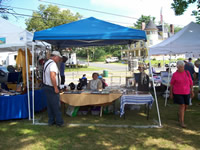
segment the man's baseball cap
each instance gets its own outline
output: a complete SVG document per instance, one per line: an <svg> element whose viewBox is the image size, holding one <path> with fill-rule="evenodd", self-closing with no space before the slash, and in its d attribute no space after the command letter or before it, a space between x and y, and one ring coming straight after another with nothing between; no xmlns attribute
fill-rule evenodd
<svg viewBox="0 0 200 150"><path fill-rule="evenodd" d="M59 51L53 51L51 54L55 56L56 56L63 57L61 56Z"/></svg>

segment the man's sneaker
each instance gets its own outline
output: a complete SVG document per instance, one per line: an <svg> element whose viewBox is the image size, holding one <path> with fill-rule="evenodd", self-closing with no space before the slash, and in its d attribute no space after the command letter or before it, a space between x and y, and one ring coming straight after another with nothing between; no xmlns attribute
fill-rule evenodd
<svg viewBox="0 0 200 150"><path fill-rule="evenodd" d="M60 127L64 127L65 126L64 122L63 124L58 124L55 126Z"/></svg>
<svg viewBox="0 0 200 150"><path fill-rule="evenodd" d="M50 124L49 122L48 126L52 126L57 124L55 122L53 123Z"/></svg>

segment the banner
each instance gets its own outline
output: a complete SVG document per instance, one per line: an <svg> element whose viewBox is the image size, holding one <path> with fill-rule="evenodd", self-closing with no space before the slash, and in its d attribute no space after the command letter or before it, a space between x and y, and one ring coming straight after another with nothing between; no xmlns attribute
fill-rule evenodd
<svg viewBox="0 0 200 150"><path fill-rule="evenodd" d="M5 44L6 42L6 38L4 37L0 37L0 44Z"/></svg>

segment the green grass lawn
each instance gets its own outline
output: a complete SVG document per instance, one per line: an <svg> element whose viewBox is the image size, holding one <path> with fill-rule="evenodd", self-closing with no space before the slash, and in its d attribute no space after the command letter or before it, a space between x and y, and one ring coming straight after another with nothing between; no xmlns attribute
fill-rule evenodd
<svg viewBox="0 0 200 150"><path fill-rule="evenodd" d="M70 150L131 150L139 149L150 150L158 149L169 150L183 149L192 150L200 149L200 108L199 101L195 98L192 106L190 106L186 113L185 120L187 127L186 129L180 128L177 121L177 114L178 106L173 104L170 99L166 108L164 105L164 98L160 97L158 100L159 104L162 124L163 128L124 128L88 126L69 126L68 124L76 123L87 124L85 123L98 124L127 125L147 125L156 124L157 116L155 102L150 112L150 117L147 121L143 106L140 111L127 111L126 115L126 119L121 118L117 115L109 114L104 114L102 117L89 115L83 116L69 117L63 113L63 117L66 124L64 127L49 126L41 125L32 125L32 122L25 119L21 120L0 121L0 150L7 150L19 149L30 150L59 150L63 149ZM36 118L41 120L39 122L47 122L47 112L45 111L36 114Z"/></svg>

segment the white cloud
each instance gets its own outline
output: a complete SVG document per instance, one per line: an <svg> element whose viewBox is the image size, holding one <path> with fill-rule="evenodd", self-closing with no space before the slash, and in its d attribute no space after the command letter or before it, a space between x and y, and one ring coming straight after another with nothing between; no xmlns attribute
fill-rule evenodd
<svg viewBox="0 0 200 150"><path fill-rule="evenodd" d="M119 14L124 15L133 17L138 18L142 15L150 16L155 17L157 22L160 21L160 14L161 6L163 9L163 15L164 21L170 24L185 25L186 25L190 22L195 20L194 17L191 17L191 11L196 8L194 8L195 4L193 7L189 8L187 12L183 13L185 14L181 16L175 16L174 12L171 8L171 3L174 1L172 0L90 0L91 4L97 7L102 8L101 10L104 11L104 9L108 11L109 10L115 10L115 11L111 13ZM123 13L123 14L121 13L122 11Z"/></svg>

